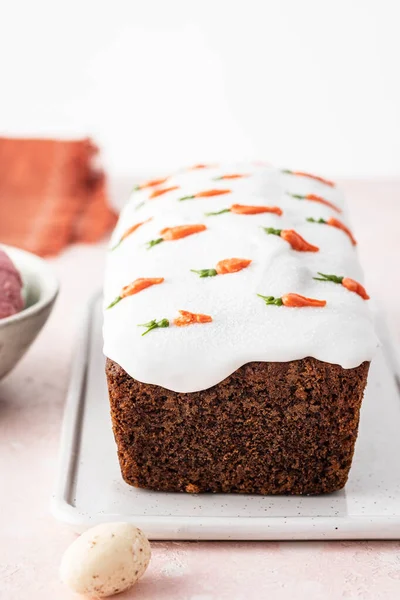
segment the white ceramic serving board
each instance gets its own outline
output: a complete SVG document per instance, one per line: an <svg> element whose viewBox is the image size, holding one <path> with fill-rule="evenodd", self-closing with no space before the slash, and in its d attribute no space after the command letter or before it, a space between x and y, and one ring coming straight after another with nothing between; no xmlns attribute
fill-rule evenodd
<svg viewBox="0 0 400 600"><path fill-rule="evenodd" d="M70 524L78 532L97 523L114 520L131 522L143 529L150 539L184 540L272 540L351 539L400 539L400 392L398 362L388 332L382 319L377 319L378 334L383 344L371 367L368 386L363 405L359 434L354 461L349 480L344 490L328 495L313 497L226 495L201 494L197 495L151 492L130 487L121 478L111 426L102 352L101 319L101 301L99 295L89 306L77 354L65 411L58 479L52 502L53 513L59 519Z"/></svg>

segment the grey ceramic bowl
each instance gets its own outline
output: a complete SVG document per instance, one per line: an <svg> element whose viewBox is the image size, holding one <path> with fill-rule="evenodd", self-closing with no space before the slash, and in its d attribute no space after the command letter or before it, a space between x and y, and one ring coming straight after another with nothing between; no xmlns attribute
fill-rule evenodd
<svg viewBox="0 0 400 600"><path fill-rule="evenodd" d="M33 254L11 246L0 245L3 250L7 253L20 273L24 284L25 307L21 312L0 320L0 379L10 372L25 353L44 325L51 311L58 293L58 283L50 268L45 261Z"/></svg>

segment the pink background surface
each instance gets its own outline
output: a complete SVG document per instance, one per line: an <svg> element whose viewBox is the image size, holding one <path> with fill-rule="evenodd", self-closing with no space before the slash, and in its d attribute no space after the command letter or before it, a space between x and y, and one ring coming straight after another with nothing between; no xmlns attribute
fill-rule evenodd
<svg viewBox="0 0 400 600"><path fill-rule="evenodd" d="M27 355L10 376L0 384L0 600L64 600L76 597L58 581L58 567L63 551L76 536L64 525L55 521L49 513L49 503L57 467L57 453L62 414L76 335L87 299L101 286L104 258L104 245L73 247L51 262L61 282L61 295L47 325ZM231 600L270 598L274 600L335 600L339 598L371 600L400 598L400 542L366 542L257 542L253 543L191 542L160 542L152 544L152 561L144 577L133 590L117 597L122 599L149 600ZM400 254L400 182L347 182L342 185L347 193L361 259L367 274L366 287L385 309L396 340L400 339L400 271L398 263Z"/></svg>

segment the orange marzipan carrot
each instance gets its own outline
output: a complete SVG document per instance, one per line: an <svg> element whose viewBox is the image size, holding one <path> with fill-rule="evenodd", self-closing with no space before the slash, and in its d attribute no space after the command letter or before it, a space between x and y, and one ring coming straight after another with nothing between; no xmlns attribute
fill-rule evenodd
<svg viewBox="0 0 400 600"><path fill-rule="evenodd" d="M146 220L138 223L137 223L126 230L121 237L121 240L119 241L123 241L125 239L134 232L140 227L144 224L152 220L152 217L151 217Z"/></svg>
<svg viewBox="0 0 400 600"><path fill-rule="evenodd" d="M152 216L146 220L135 224L127 229L122 235L118 242L111 249L111 250L115 250L125 239L133 233L140 227L146 223L152 220Z"/></svg>
<svg viewBox="0 0 400 600"><path fill-rule="evenodd" d="M231 190L225 189L210 189L212 190L208 190L194 194L194 198L210 197L215 196L231 193Z"/></svg>
<svg viewBox="0 0 400 600"><path fill-rule="evenodd" d="M190 325L191 324L212 322L212 317L208 315L192 313L188 311L182 310L178 310L181 316L176 318L173 322L178 327Z"/></svg>
<svg viewBox="0 0 400 600"><path fill-rule="evenodd" d="M248 267L252 261L251 259L233 258L225 259L218 262L215 268L207 269L202 269L198 270L194 269L191 269L191 272L198 274L201 278L212 277L225 274L234 273L239 271Z"/></svg>
<svg viewBox="0 0 400 600"><path fill-rule="evenodd" d="M328 282L332 282L336 284L340 284L348 290L357 294L365 300L371 299L370 298L365 289L360 283L350 278L342 276L338 276L333 274L327 274L318 272L318 277L312 278L317 281Z"/></svg>
<svg viewBox="0 0 400 600"><path fill-rule="evenodd" d="M312 179L321 183L323 183L331 187L335 187L335 182L319 176L305 172L299 171L285 170L282 172L289 174L301 177L304 177Z"/></svg>
<svg viewBox="0 0 400 600"><path fill-rule="evenodd" d="M334 217L330 217L332 218L328 219L327 224L334 227L339 229L346 233L350 239L352 244L354 245L358 244L349 228L340 221Z"/></svg>
<svg viewBox="0 0 400 600"><path fill-rule="evenodd" d="M251 259L232 258L228 259L225 259L218 262L215 269L218 275L238 272L243 269L248 267L252 261Z"/></svg>
<svg viewBox="0 0 400 600"><path fill-rule="evenodd" d="M198 233L203 231L207 229L204 224L192 224L188 225L183 225L172 227L168 227L161 230L160 234L165 241L171 241L180 239L190 235Z"/></svg>
<svg viewBox="0 0 400 600"><path fill-rule="evenodd" d="M117 304L123 299L127 297L135 294L151 286L163 283L165 278L138 278L129 284L123 287L119 295L110 304L107 308L108 310Z"/></svg>
<svg viewBox="0 0 400 600"><path fill-rule="evenodd" d="M154 240L150 240L147 244L147 250L159 244L164 241L172 241L181 239L186 237L203 231L208 228L203 224L190 224L188 225L182 225L171 227L164 228L160 232L160 237Z"/></svg>
<svg viewBox="0 0 400 600"><path fill-rule="evenodd" d="M318 195L312 194L308 194L306 195L290 193L288 194L294 198L301 200L307 200L319 203L331 208L337 212L340 213L343 211L333 203Z"/></svg>
<svg viewBox="0 0 400 600"><path fill-rule="evenodd" d="M325 178L308 173L306 172L296 171L292 174L299 176L310 178L325 184L331 187L335 187L335 182L332 181Z"/></svg>
<svg viewBox="0 0 400 600"><path fill-rule="evenodd" d="M123 298L133 295L151 286L163 283L165 278L139 278L134 281L126 286L123 287L120 295L122 299Z"/></svg>
<svg viewBox="0 0 400 600"><path fill-rule="evenodd" d="M249 174L226 174L215 178L217 179L215 180L231 180L249 177Z"/></svg>
<svg viewBox="0 0 400 600"><path fill-rule="evenodd" d="M197 164L189 168L189 170L197 170L201 169L210 168L216 165L199 164Z"/></svg>
<svg viewBox="0 0 400 600"><path fill-rule="evenodd" d="M333 203L327 200L320 196L313 194L308 194L304 197L308 200L320 203L325 205L340 213L343 211Z"/></svg>
<svg viewBox="0 0 400 600"><path fill-rule="evenodd" d="M345 277L342 280L342 285L347 289L352 292L354 292L360 296L365 300L371 299L370 298L365 289L361 284L351 278Z"/></svg>
<svg viewBox="0 0 400 600"><path fill-rule="evenodd" d="M184 201L189 200L200 198L205 198L217 196L226 194L231 193L231 190L227 189L209 189L211 190L207 190L190 195L189 195L179 198L180 201Z"/></svg>
<svg viewBox="0 0 400 600"><path fill-rule="evenodd" d="M151 194L150 193L149 199L153 199L162 195L168 192L179 189L179 186L170 186L172 187L163 188L154 190Z"/></svg>
<svg viewBox="0 0 400 600"><path fill-rule="evenodd" d="M318 252L319 248L309 243L301 236L297 232L293 230L281 230L280 237L289 243L294 250L302 252Z"/></svg>
<svg viewBox="0 0 400 600"><path fill-rule="evenodd" d="M293 293L289 293L282 296L282 302L284 306L289 307L322 307L326 306L326 301L322 300L314 299L305 297L301 295Z"/></svg>
<svg viewBox="0 0 400 600"><path fill-rule="evenodd" d="M164 183L168 180L168 177L165 177L165 178L150 180L142 184L138 185L136 189L141 190L151 187L154 187L160 185Z"/></svg>
<svg viewBox="0 0 400 600"><path fill-rule="evenodd" d="M230 211L237 214L242 214L249 215L265 213L273 213L282 216L283 212L280 208L275 206L271 207L265 206L258 206L246 205L234 204L230 207Z"/></svg>

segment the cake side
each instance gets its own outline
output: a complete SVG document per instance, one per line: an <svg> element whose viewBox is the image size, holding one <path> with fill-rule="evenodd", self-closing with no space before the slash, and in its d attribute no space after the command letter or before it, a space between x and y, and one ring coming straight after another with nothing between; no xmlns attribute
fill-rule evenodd
<svg viewBox="0 0 400 600"><path fill-rule="evenodd" d="M175 392L153 385L144 384L132 378L116 363L107 358L106 369L113 427L123 479L129 484L159 491L214 492L232 492L258 494L318 494L336 491L345 485L351 464L358 429L359 413L369 367L367 361L350 370L308 357L288 362L254 362L244 365L218 384L206 390L188 394Z"/></svg>

